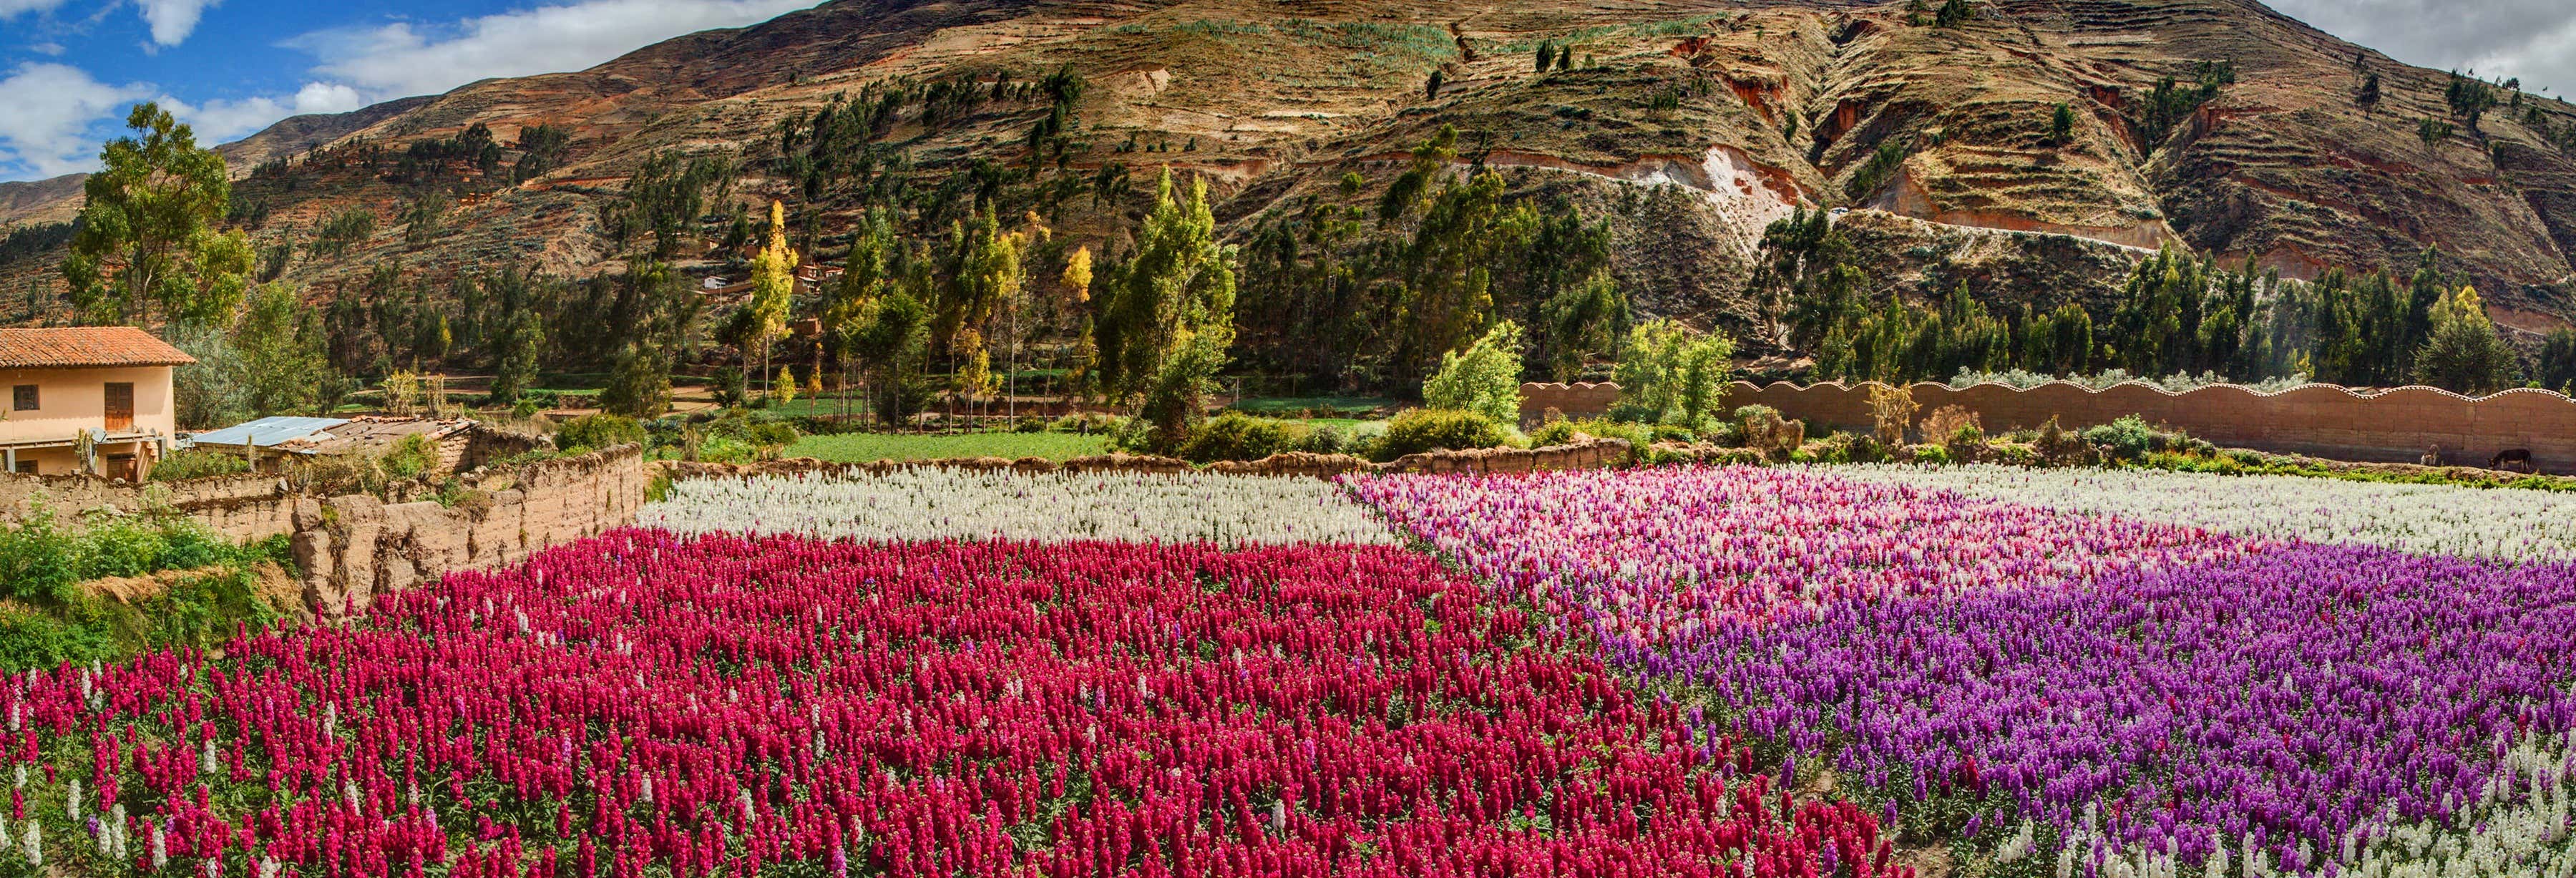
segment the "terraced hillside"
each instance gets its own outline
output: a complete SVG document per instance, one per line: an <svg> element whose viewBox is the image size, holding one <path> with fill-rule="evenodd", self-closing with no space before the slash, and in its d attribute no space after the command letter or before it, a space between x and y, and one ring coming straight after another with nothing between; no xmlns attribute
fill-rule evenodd
<svg viewBox="0 0 2576 878"><path fill-rule="evenodd" d="M1096 241L1144 201L1158 167L1211 180L1219 217L1239 240L1265 221L1323 202L1365 210L1423 142L1447 126L1463 133L1453 161L1506 168L1513 194L1608 220L1615 270L1642 311L1720 322L1745 318L1742 291L1763 226L1800 206L1861 208L1858 238L1882 288L1912 290L1969 279L1982 296L2055 300L2105 290L2141 249L2175 244L2300 275L2407 265L2428 245L2480 288L2503 325L2545 330L2576 313L2566 292L2576 241L2576 107L2481 85L2494 107L2459 108L2449 73L2413 68L2308 28L2249 0L1990 0L1961 25L1940 27L1922 3L1479 0L1169 0L1150 2L836 0L750 28L684 36L582 72L480 82L441 95L259 135L269 147L235 156L239 198L259 207L259 238L304 241L333 212L370 211L375 231L334 256L298 259L285 275L319 295L383 265L434 275L509 262L583 276L623 265L607 219L631 177L655 154L732 155L737 169L710 214L784 198L797 207L828 260L862 209L886 205L887 179L980 200L978 169L1047 163L1068 183L1042 203L1059 234ZM529 180L489 180L439 208L435 233L405 234L419 183L390 180L390 155L481 124L516 158L522 133L542 124L571 132L562 159ZM857 127L856 166L818 170L787 160L814 115L892 84L972 84L946 107L913 102ZM1012 88L1061 69L1082 79L1072 130L1049 155L1031 157L1029 130L1050 108ZM0 186L0 224L67 217L78 189L52 181ZM43 284L48 259L7 265L0 290ZM308 157L254 177L250 166L289 153ZM1542 44L1563 52L1544 74L1533 60ZM722 258L708 239L679 256Z"/></svg>

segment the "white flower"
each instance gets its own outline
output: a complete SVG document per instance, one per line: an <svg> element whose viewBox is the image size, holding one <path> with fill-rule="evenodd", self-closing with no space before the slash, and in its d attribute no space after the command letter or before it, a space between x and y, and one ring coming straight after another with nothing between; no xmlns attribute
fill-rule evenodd
<svg viewBox="0 0 2576 878"><path fill-rule="evenodd" d="M645 507L638 524L686 534L795 534L814 537L882 540L992 539L996 540L1169 542L1206 541L1229 545L1305 543L1388 544L1395 540L1381 523L1328 482L1320 479L1199 474L1069 473L1031 474L914 468L883 475L817 476L691 480L675 484L667 501Z"/></svg>

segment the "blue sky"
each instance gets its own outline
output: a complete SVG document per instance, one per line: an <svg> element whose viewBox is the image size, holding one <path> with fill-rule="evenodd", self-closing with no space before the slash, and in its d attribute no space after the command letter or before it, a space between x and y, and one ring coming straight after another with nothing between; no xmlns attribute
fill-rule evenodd
<svg viewBox="0 0 2576 878"><path fill-rule="evenodd" d="M118 130L126 110L140 100L159 100L196 128L203 143L234 141L291 114L352 110L380 100L444 91L481 78L581 69L666 38L705 29L750 24L816 4L817 0L457 0L0 0L0 180L34 179L93 169L98 143Z"/></svg>
<svg viewBox="0 0 2576 878"><path fill-rule="evenodd" d="M814 0L29 0L0 0L0 180L33 179L92 169L99 141L114 134L128 107L140 100L162 100L211 143L238 139L290 114L347 111L380 100L440 92L482 78L582 69L673 35L763 21ZM2407 62L2437 68L2472 69L2489 78L2520 77L2533 90L2576 91L2576 3L2569 0L2271 0L2282 11Z"/></svg>

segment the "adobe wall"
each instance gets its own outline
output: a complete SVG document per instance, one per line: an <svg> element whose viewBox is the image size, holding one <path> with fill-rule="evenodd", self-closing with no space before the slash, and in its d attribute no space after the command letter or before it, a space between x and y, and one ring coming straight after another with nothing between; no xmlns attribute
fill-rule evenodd
<svg viewBox="0 0 2576 878"><path fill-rule="evenodd" d="M448 506L427 502L389 504L367 494L293 501L293 556L303 572L304 597L316 616L335 619L364 610L376 595L407 589L453 571L510 564L548 548L631 524L644 501L647 479L640 446L628 445L577 456L537 463L520 470L512 486Z"/></svg>
<svg viewBox="0 0 2576 878"><path fill-rule="evenodd" d="M2024 390L1993 383L1958 389L1930 382L1912 385L1918 418L1946 405L1958 405L1977 413L1988 432L2038 427L2053 416L2067 429L2100 425L2131 413L2220 445L2361 461L2413 463L2437 444L2460 464L2483 464L2501 449L2529 449L2544 472L2576 472L2576 400L2549 391L2517 389L2475 399L2435 388L2407 387L2365 394L2335 385L2309 385L2269 395L2232 385L2208 386L2176 394L2144 383L2128 383L2097 391L2063 381ZM1755 385L1739 381L1730 387L1725 406L1765 405L1819 427L1866 430L1873 424L1868 405L1868 384Z"/></svg>
<svg viewBox="0 0 2576 878"><path fill-rule="evenodd" d="M1620 387L1613 382L1596 383L1525 383L1521 387L1520 419L1524 425L1540 423L1552 407L1572 420L1605 416L1619 399Z"/></svg>
<svg viewBox="0 0 2576 878"><path fill-rule="evenodd" d="M32 517L40 508L61 520L69 520L84 512L109 508L128 513L155 508L171 508L202 523L230 541L247 543L292 531L292 499L282 481L274 476L217 477L177 482L134 484L82 476L31 476L0 473L0 520Z"/></svg>

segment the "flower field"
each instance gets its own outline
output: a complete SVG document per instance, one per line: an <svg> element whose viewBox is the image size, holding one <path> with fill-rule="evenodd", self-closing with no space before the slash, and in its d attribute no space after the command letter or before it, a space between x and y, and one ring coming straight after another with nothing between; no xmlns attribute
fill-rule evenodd
<svg viewBox="0 0 2576 878"><path fill-rule="evenodd" d="M2139 469L2117 470L2028 469L1984 465L1933 469L1898 466L1838 466L1828 471L1844 479L1956 492L1970 497L2063 510L2179 523L2228 533L2332 543L2377 545L2413 552L2520 561L2539 560L2576 561L2576 494L2439 485L2390 484L2283 476L2233 476Z"/></svg>
<svg viewBox="0 0 2576 878"><path fill-rule="evenodd" d="M2576 775L2576 566L2509 522L2552 510L2548 494L2352 492L2385 486L1985 470L1668 468L1480 477L1418 475L1319 480L904 471L890 476L681 481L638 525L392 596L347 625L240 636L223 647L0 678L12 804L0 823L0 874L446 878L730 878L734 876L1701 876L1741 878L2570 875Z"/></svg>
<svg viewBox="0 0 2576 878"><path fill-rule="evenodd" d="M887 476L802 476L747 480L697 480L675 484L667 502L646 507L640 525L686 533L794 533L825 538L913 540L970 539L1039 540L1093 539L1141 542L1296 543L1391 544L1393 536L1366 511L1325 482L1244 476L977 472L942 469L906 469Z"/></svg>
<svg viewBox="0 0 2576 878"><path fill-rule="evenodd" d="M2295 528L2247 526L2241 536L2155 522L2133 514L2087 515L1977 498L2038 495L2084 510L2198 510L2183 521L2244 521L2277 486L2217 479L2156 487L2153 502L2032 472L2031 483L2070 487L2016 494L2008 475L1985 471L1673 470L1480 479L1390 478L1349 484L1401 527L1485 578L1588 620L1612 666L1692 708L1706 727L1768 744L1794 772L1830 773L1906 839L1951 839L1966 860L1998 873L2152 876L2183 874L2569 875L2569 775L2576 767L2576 566L2534 560L2512 563L2293 540ZM2449 528L2502 534L2520 499L2492 491L2439 505ZM2409 541L2398 517L2353 511L2339 534L2421 550L2461 542ZM1932 485L1986 478L1983 490L1934 491L1908 483L1909 473Z"/></svg>

